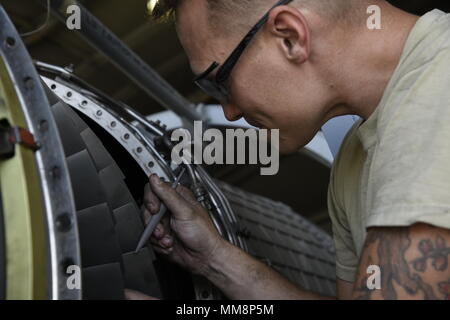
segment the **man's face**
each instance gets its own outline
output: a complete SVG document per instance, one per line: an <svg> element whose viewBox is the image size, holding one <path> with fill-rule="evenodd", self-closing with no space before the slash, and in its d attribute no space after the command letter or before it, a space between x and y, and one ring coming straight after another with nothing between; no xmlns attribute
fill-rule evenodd
<svg viewBox="0 0 450 320"><path fill-rule="evenodd" d="M230 93L229 100L222 104L225 116L229 121L234 121L244 117L251 125L267 129L280 129L280 152L283 154L296 152L310 141L326 121L327 106L327 98L323 91L324 84L320 81L316 70L308 63L296 64L289 61L281 48L284 44L282 39L271 34L264 26L236 64L226 85ZM198 75L203 72L215 61L223 63L248 31L238 32L228 35L219 36L217 30L212 30L212 26L208 22L209 17L205 1L183 1L177 11L177 31L181 42L188 56L193 72ZM256 23L258 16L251 24ZM212 73L214 77L217 69Z"/></svg>

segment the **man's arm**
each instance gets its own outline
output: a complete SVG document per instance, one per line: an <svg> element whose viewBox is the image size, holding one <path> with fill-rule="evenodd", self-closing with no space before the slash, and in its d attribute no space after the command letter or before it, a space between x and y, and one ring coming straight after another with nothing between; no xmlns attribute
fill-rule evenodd
<svg viewBox="0 0 450 320"><path fill-rule="evenodd" d="M426 224L417 224L410 227L377 227L369 229L365 245L362 252L359 270L355 283L353 294L354 299L450 299L450 269L448 261L450 253L450 230L431 226ZM381 290L370 290L367 285L368 274L366 269L371 265L379 266L381 273Z"/></svg>
<svg viewBox="0 0 450 320"><path fill-rule="evenodd" d="M170 215L166 215L156 229L151 239L155 251L165 256L170 260L186 268L192 272L206 277L225 293L229 299L330 299L299 289L280 274L263 263L249 255L239 248L230 244L220 236L212 223L208 213L196 200L191 191L183 187L179 187L175 190L168 184L152 176L144 194L144 216L148 218L159 211L161 200L165 203L170 211Z"/></svg>
<svg viewBox="0 0 450 320"><path fill-rule="evenodd" d="M342 280L338 278L337 281L337 298L340 300L352 300L353 298L353 291L354 283L348 281Z"/></svg>
<svg viewBox="0 0 450 320"><path fill-rule="evenodd" d="M218 250L210 262L208 267L203 275L205 276L224 292L226 296L232 299L243 299L298 300L315 300L336 299L333 297L329 297L323 296L306 291L299 288L277 272L258 260L252 257L240 249L228 243Z"/></svg>

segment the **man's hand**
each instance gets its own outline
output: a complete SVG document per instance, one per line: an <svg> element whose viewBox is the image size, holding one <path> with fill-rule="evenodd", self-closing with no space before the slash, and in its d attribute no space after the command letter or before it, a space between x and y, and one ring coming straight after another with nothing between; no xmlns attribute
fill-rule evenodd
<svg viewBox="0 0 450 320"><path fill-rule="evenodd" d="M141 292L135 290L129 289L125 289L124 295L126 300L159 300L158 298L152 297L149 296Z"/></svg>
<svg viewBox="0 0 450 320"><path fill-rule="evenodd" d="M450 230L435 227L425 224L417 224L410 227L395 227L373 228L369 229L365 245L361 257L361 262L353 293L354 298L359 299L450 299L450 267L449 263L450 251ZM380 267L381 273L381 290L370 290L367 285L367 269L369 265L376 265Z"/></svg>
<svg viewBox="0 0 450 320"><path fill-rule="evenodd" d="M172 188L170 184L162 181L155 175L150 176L150 183L146 185L144 193L144 217L147 223L151 216L159 212L161 199L168 208L168 212L156 228L150 240L156 252L166 256L170 260L188 269L192 272L198 274L202 274L206 271L209 262L217 251L224 246L224 241L218 233L213 224L206 210L198 203L190 190L179 185L176 190Z"/></svg>
<svg viewBox="0 0 450 320"><path fill-rule="evenodd" d="M194 196L187 188L179 187L175 190L167 183L162 182L153 174L150 178L150 184L145 187L144 205L146 220L158 212L162 200L170 212L157 227L151 239L155 251L166 256L172 261L188 268L191 272L205 276L220 289L231 299L329 299L312 293L301 290L291 283L283 276L238 248L225 241L218 233L209 217L208 213L196 200Z"/></svg>

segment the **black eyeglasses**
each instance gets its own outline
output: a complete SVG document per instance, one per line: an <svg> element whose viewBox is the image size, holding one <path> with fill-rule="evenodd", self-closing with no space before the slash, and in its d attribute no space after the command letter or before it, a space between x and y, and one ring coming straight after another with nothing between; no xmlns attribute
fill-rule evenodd
<svg viewBox="0 0 450 320"><path fill-rule="evenodd" d="M194 82L206 93L220 102L227 102L229 94L227 89L223 84L229 77L232 70L243 53L256 34L267 21L271 10L279 6L286 5L294 0L281 0L266 13L247 34L244 38L225 61L221 67L218 70L215 77L211 79L210 75L220 64L217 62L213 62L211 66L204 72L194 79Z"/></svg>

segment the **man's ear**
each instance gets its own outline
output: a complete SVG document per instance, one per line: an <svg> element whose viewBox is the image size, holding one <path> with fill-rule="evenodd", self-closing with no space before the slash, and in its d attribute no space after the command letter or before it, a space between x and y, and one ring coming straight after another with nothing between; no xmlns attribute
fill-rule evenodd
<svg viewBox="0 0 450 320"><path fill-rule="evenodd" d="M273 9L270 13L269 18L266 24L266 30L268 30L272 36L277 37L279 41L281 50L282 50L287 58L293 62L302 63L309 59L311 45L310 42L310 30L306 19L302 13L298 9L287 6L281 6Z"/></svg>

